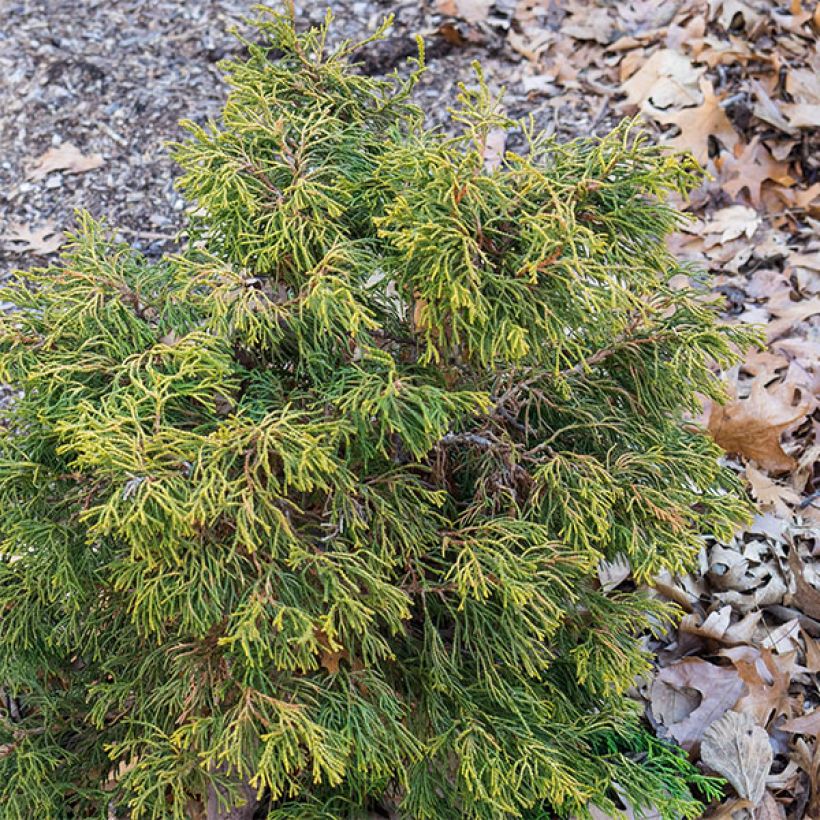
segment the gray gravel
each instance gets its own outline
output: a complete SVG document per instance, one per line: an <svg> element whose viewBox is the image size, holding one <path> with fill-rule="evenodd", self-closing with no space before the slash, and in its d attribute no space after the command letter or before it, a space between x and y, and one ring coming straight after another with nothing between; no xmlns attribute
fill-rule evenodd
<svg viewBox="0 0 820 820"><path fill-rule="evenodd" d="M0 243L0 274L43 262L45 258L10 241L14 226L72 228L74 210L82 207L116 227L124 239L153 256L173 248L173 237L184 221L185 203L174 187L175 168L166 151L166 142L180 137L179 119L203 120L218 113L224 94L218 60L240 54L241 47L228 30L253 13L251 0L35 0L31 2L0 1ZM510 53L503 39L512 15L513 2L496 2L496 15L479 30L463 30L437 13L433 2L344 1L331 3L335 17L334 38L355 37L370 32L387 13L395 14L395 25L386 41L366 49L363 70L380 74L401 66L414 51L414 34L422 34L426 42L429 70L416 92L432 123L446 120L446 108L454 102L458 83L472 78L471 61L481 59L491 87L509 86L506 104L513 115L534 113L539 123L568 137L589 132L592 120L601 129L612 123L581 99L556 111L544 97L532 99L521 91L521 57ZM53 171L40 180L26 180L26 169L47 150L69 141L86 154L102 154L104 165L81 175ZM308 0L297 5L300 26L323 19L327 3Z"/></svg>

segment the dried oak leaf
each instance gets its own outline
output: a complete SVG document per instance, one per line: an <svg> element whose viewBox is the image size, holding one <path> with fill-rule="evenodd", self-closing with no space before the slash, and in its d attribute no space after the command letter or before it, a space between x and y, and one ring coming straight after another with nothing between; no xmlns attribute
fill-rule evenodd
<svg viewBox="0 0 820 820"><path fill-rule="evenodd" d="M84 155L78 147L69 142L65 142L58 146L50 149L37 159L29 169L25 177L30 180L40 180L53 171L62 171L72 174L83 173L98 168L104 164L103 157L99 154Z"/></svg>
<svg viewBox="0 0 820 820"><path fill-rule="evenodd" d="M763 221L754 209L741 205L733 205L715 211L703 227L702 233L706 238L707 248L717 244L725 244L742 237L751 239Z"/></svg>
<svg viewBox="0 0 820 820"><path fill-rule="evenodd" d="M316 639L320 646L319 661L321 666L330 674L336 674L339 670L339 664L341 660L348 660L349 656L347 652L342 646L331 639L324 630L318 629L313 631Z"/></svg>
<svg viewBox="0 0 820 820"><path fill-rule="evenodd" d="M755 724L750 715L728 711L705 732L701 746L701 758L704 763L727 779L741 798L748 799L754 806L762 801L766 788L766 778L772 765L773 755L767 732Z"/></svg>
<svg viewBox="0 0 820 820"><path fill-rule="evenodd" d="M776 483L763 473L748 464L745 472L753 496L758 503L760 510L766 510L771 509L781 518L789 519L794 513L794 508L800 503L801 497L799 493L791 487Z"/></svg>
<svg viewBox="0 0 820 820"><path fill-rule="evenodd" d="M811 402L801 398L795 403L795 387L784 382L770 388L766 388L766 376L753 379L750 396L744 399L734 399L723 405L713 405L708 419L708 430L717 443L728 452L736 453L756 462L761 467L773 473L786 472L794 468L797 461L783 451L780 441L781 434L801 421L811 408Z"/></svg>
<svg viewBox="0 0 820 820"><path fill-rule="evenodd" d="M788 692L795 661L795 654L775 656L770 649L760 649L756 646L741 645L725 649L720 652L721 656L729 658L746 686L748 691L734 705L735 710L751 716L758 725L766 727L771 720L790 713L790 704Z"/></svg>
<svg viewBox="0 0 820 820"><path fill-rule="evenodd" d="M9 226L7 233L3 237L5 244L13 246L13 250L35 253L39 255L46 255L56 252L65 241L64 235L56 225L49 223L37 227L27 226L23 224L16 223Z"/></svg>
<svg viewBox="0 0 820 820"><path fill-rule="evenodd" d="M735 199L744 188L748 191L751 202L757 207L761 204L761 185L769 179L788 187L794 183L794 179L788 175L788 162L779 162L772 157L765 145L760 142L759 137L755 136L749 144L744 146L736 146L733 158L727 155L720 165L722 176L727 176L722 186L727 193Z"/></svg>
<svg viewBox="0 0 820 820"><path fill-rule="evenodd" d="M691 151L699 163L705 164L709 154L709 136L717 138L727 149L733 149L739 140L738 135L721 106L721 99L715 95L711 82L701 78L700 87L704 101L700 106L685 108L676 112L653 114L654 118L665 124L678 126L680 134L666 141L666 144L678 149Z"/></svg>
<svg viewBox="0 0 820 820"><path fill-rule="evenodd" d="M620 88L627 94L626 104L640 107L644 110L663 109L673 106L679 107L698 103L700 98L698 87L698 81L704 69L694 67L688 58L676 51L669 49L662 49L654 53Z"/></svg>
<svg viewBox="0 0 820 820"><path fill-rule="evenodd" d="M727 710L732 708L745 691L745 686L736 669L716 665L698 658L686 658L660 670L650 690L651 710L656 719L663 724L684 749L690 750L699 743L706 729Z"/></svg>

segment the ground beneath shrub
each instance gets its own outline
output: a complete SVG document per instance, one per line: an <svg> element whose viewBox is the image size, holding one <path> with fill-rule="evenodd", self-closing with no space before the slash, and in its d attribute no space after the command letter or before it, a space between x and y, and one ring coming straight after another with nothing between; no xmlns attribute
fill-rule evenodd
<svg viewBox="0 0 820 820"><path fill-rule="evenodd" d="M368 33L389 12L397 17L389 38L362 51L362 71L384 74L402 66L422 34L429 68L415 94L433 121L444 124L460 83L472 81L471 61L479 59L492 89L506 86L505 107L513 117L528 116L563 139L602 133L623 117L638 115L654 138L694 152L712 175L687 205L695 220L672 244L703 271L699 283L723 299L726 320L766 325L767 346L725 377L735 398L725 408L706 408L702 421L733 455L728 463L744 475L760 509L754 523L730 544L706 544L698 575L659 579L658 593L677 600L688 614L679 630L653 645L658 658L655 676L634 689L658 735L675 739L734 785L721 805L709 807L711 817L820 818L818 674L820 670L820 580L816 558L820 548L820 454L818 402L820 395L820 183L817 178L820 152L819 12L798 0L780 5L768 0L497 0L333 1L336 39ZM202 122L218 112L224 93L217 61L242 53L242 46L227 33L254 5L240 0L32 2L4 2L0 46L0 275L53 258L80 207L108 220L119 236L153 257L173 249L188 207L172 184L176 173L164 144L181 136L180 118ZM602 567L601 582L611 588L631 584L628 565ZM303 2L298 11L304 26L325 16L324 3Z"/></svg>

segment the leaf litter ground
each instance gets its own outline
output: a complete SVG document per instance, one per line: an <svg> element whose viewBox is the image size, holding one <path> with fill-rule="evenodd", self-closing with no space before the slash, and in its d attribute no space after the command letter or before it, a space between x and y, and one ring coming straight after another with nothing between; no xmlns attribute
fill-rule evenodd
<svg viewBox="0 0 820 820"><path fill-rule="evenodd" d="M709 817L820 818L820 566L820 235L820 49L820 11L815 4L764 0L445 0L393 2L333 2L336 38L365 34L388 12L397 16L388 40L367 47L361 70L386 74L415 52L414 34L425 39L429 70L416 95L433 120L443 122L459 81L471 81L471 61L479 59L493 88L505 87L506 109L566 139L607 131L622 117L639 115L658 141L693 152L711 175L685 206L694 221L671 240L677 253L693 261L703 293L722 295L726 321L765 325L766 345L725 377L733 399L724 407L706 406L699 422L731 453L726 460L744 476L760 511L749 528L728 544L708 543L698 572L685 578L657 578L656 593L677 601L687 613L678 630L651 645L658 659L654 679L637 682L634 690L659 736L677 740L703 765L729 780L725 801L710 807ZM223 102L217 60L240 51L227 29L252 11L252 2L213 0L189 5L160 0L57 3L6 2L0 41L0 111L0 272L40 263L58 250L77 206L109 219L125 239L152 256L172 249L187 206L173 187L174 170L163 144L179 136L177 120L186 117L202 122ZM601 583L609 589L632 584L627 564L601 567ZM323 17L326 4L311 0L297 6L304 26ZM494 152L515 146L519 135L497 136Z"/></svg>

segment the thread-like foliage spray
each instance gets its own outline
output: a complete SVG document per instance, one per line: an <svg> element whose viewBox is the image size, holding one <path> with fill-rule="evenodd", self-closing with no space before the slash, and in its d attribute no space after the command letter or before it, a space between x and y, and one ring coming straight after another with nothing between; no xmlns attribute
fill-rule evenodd
<svg viewBox="0 0 820 820"><path fill-rule="evenodd" d="M561 144L506 120L482 82L463 92L453 116L463 131L457 138L426 129L410 97L422 60L408 80L368 78L351 69L356 43L326 53L326 27L298 35L289 15L264 14L245 60L227 64L230 95L219 123L187 126L191 137L175 148L184 193L196 204L189 242L179 254L155 263L107 239L104 228L85 217L59 265L18 275L1 298L16 305L0 325L0 374L19 394L0 434L0 675L8 707L0 720L0 813L4 819L100 817L185 818L249 803L261 818L344 818L380 809L419 819L583 816L591 804L612 812L619 797L667 817L694 817L716 786L640 725L638 709L624 692L649 663L637 635L662 628L675 613L650 595L602 590L596 572L601 559L628 558L637 582L689 567L705 533L727 538L747 513L739 485L714 444L683 421L701 394L722 397L713 366L731 363L749 335L717 323L713 306L673 281L683 270L663 242L682 217L663 202L668 191L687 192L699 179L692 160L667 155L625 125L606 137ZM521 127L528 147L488 168L484 148L491 129Z"/></svg>

